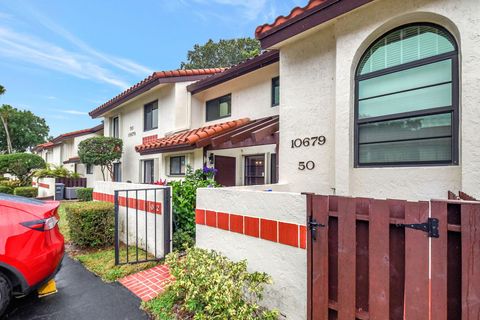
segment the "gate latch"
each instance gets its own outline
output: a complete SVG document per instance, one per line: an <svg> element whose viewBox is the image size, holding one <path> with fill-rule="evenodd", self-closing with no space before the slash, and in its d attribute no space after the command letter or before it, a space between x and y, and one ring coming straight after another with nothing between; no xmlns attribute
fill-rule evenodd
<svg viewBox="0 0 480 320"><path fill-rule="evenodd" d="M315 219L311 218L310 217L308 224L308 228L309 228L311 232L311 236L314 241L316 240L316 232L319 227L325 227L325 225L323 224L318 223Z"/></svg>
<svg viewBox="0 0 480 320"><path fill-rule="evenodd" d="M397 227L402 227L409 228L417 230L420 230L425 232L428 233L428 237L439 238L439 233L438 229L439 225L439 220L435 218L428 218L427 222L426 223L414 224L396 224Z"/></svg>

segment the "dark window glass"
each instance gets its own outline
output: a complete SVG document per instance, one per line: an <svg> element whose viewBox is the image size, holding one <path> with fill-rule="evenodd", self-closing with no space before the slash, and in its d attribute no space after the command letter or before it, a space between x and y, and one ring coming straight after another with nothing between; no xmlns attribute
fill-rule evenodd
<svg viewBox="0 0 480 320"><path fill-rule="evenodd" d="M91 164L87 164L86 167L86 173L89 174L93 174L93 166Z"/></svg>
<svg viewBox="0 0 480 320"><path fill-rule="evenodd" d="M452 37L442 28L429 25L410 25L392 31L373 44L364 55L360 62L356 78L356 124L355 137L356 145L355 162L356 166L444 164L456 164L458 160L458 136L457 132L458 122L458 64L456 46Z"/></svg>
<svg viewBox="0 0 480 320"><path fill-rule="evenodd" d="M277 166L277 155L275 154L271 154L271 165L270 169L271 175L271 183L273 184L278 183Z"/></svg>
<svg viewBox="0 0 480 320"><path fill-rule="evenodd" d="M170 175L184 175L185 173L185 156L176 156L170 158Z"/></svg>
<svg viewBox="0 0 480 320"><path fill-rule="evenodd" d="M112 136L116 138L119 138L119 117L114 117L112 120Z"/></svg>
<svg viewBox="0 0 480 320"><path fill-rule="evenodd" d="M280 102L280 95L279 97L280 91L280 78L278 77L272 79L272 106L278 106Z"/></svg>
<svg viewBox="0 0 480 320"><path fill-rule="evenodd" d="M114 163L113 168L114 183L115 182L121 182L121 163Z"/></svg>
<svg viewBox="0 0 480 320"><path fill-rule="evenodd" d="M154 101L144 106L144 131L147 131L152 130L158 128L158 101Z"/></svg>
<svg viewBox="0 0 480 320"><path fill-rule="evenodd" d="M144 161L143 162L143 183L145 183L150 184L154 182L154 160L146 160Z"/></svg>
<svg viewBox="0 0 480 320"><path fill-rule="evenodd" d="M262 153L262 155L248 156L245 157L245 185L260 185L265 184L265 157Z"/></svg>
<svg viewBox="0 0 480 320"><path fill-rule="evenodd" d="M211 121L231 116L231 94L225 96L211 100L206 102L206 121Z"/></svg>

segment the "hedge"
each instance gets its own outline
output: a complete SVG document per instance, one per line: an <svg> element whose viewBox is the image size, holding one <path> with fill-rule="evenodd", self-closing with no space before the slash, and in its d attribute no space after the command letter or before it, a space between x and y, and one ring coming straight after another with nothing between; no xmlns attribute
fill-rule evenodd
<svg viewBox="0 0 480 320"><path fill-rule="evenodd" d="M11 194L13 194L13 188L6 186L0 185L0 193Z"/></svg>
<svg viewBox="0 0 480 320"><path fill-rule="evenodd" d="M13 190L14 195L21 196L29 198L36 198L38 195L38 188L34 187L18 187Z"/></svg>
<svg viewBox="0 0 480 320"><path fill-rule="evenodd" d="M65 207L66 217L70 230L70 236L72 243L81 247L103 247L109 245L113 245L114 241L114 208L113 204L105 202L83 202L70 204Z"/></svg>
<svg viewBox="0 0 480 320"><path fill-rule="evenodd" d="M77 196L78 200L84 202L93 200L93 188L79 188L81 189L77 189Z"/></svg>

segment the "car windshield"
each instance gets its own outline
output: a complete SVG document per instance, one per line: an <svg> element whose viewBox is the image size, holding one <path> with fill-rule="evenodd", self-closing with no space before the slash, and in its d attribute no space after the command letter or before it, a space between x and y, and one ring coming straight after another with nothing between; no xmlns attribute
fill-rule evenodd
<svg viewBox="0 0 480 320"><path fill-rule="evenodd" d="M0 201L10 201L14 202L21 203L36 205L43 205L44 203L43 201L35 199L22 197L18 196L1 193L0 194Z"/></svg>

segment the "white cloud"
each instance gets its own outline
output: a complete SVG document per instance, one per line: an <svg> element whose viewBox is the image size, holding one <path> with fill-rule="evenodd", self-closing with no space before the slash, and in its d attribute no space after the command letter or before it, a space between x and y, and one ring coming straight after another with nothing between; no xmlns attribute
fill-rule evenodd
<svg viewBox="0 0 480 320"><path fill-rule="evenodd" d="M144 76L153 72L153 70L128 59L106 54L99 51L93 48L70 32L47 17L43 15L37 10L29 7L25 7L28 12L43 26L54 33L60 36L74 45L84 53L89 55L105 63L135 75Z"/></svg>
<svg viewBox="0 0 480 320"><path fill-rule="evenodd" d="M66 50L56 45L26 34L18 33L9 29L4 27L0 27L0 54L7 56L13 59L22 61L49 69L68 74L83 79L88 79L110 84L118 87L123 90L129 87L128 83L113 74L90 56Z"/></svg>
<svg viewBox="0 0 480 320"><path fill-rule="evenodd" d="M56 109L56 111L66 114L75 115L88 115L88 112L81 111L77 110L69 109L71 110Z"/></svg>

